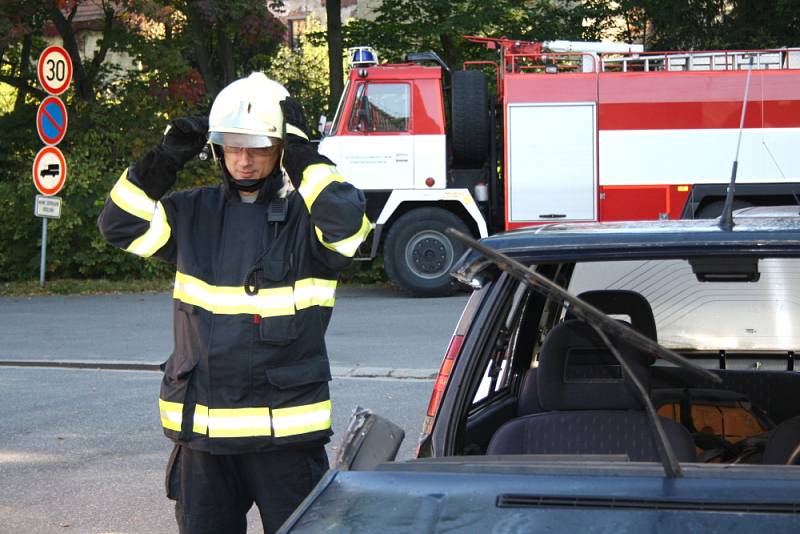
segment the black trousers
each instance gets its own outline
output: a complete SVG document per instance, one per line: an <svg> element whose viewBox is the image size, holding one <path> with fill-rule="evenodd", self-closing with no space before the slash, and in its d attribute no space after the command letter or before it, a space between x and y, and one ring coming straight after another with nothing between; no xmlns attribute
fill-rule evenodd
<svg viewBox="0 0 800 534"><path fill-rule="evenodd" d="M175 512L180 534L244 534L247 530L246 514L255 502L259 509L265 534L275 532L313 488L328 468L328 460L323 446L306 449L292 449L234 455L215 455L176 444L167 465L166 486L168 498L176 501Z"/></svg>

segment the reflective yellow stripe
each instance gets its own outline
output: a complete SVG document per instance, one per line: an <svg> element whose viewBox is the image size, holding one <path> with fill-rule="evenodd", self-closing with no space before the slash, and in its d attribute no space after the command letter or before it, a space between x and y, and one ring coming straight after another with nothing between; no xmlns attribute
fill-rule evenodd
<svg viewBox="0 0 800 534"><path fill-rule="evenodd" d="M286 287L262 289L255 295L250 296L245 293L243 286L213 286L197 278L178 272L176 276L173 297L186 303L195 305L216 314L255 314L265 317L294 314L294 300L292 287Z"/></svg>
<svg viewBox="0 0 800 534"><path fill-rule="evenodd" d="M269 407L257 408L213 409L208 409L207 422L208 434L210 438L231 437L271 436Z"/></svg>
<svg viewBox="0 0 800 534"><path fill-rule="evenodd" d="M176 431L180 431L181 429L183 404L166 401L159 399L159 405L161 422L163 427L169 429Z"/></svg>
<svg viewBox="0 0 800 534"><path fill-rule="evenodd" d="M156 201L147 196L146 193L128 180L127 177L128 170L126 169L114 186L110 194L111 199L118 207L131 214L144 220L151 221L156 210Z"/></svg>
<svg viewBox="0 0 800 534"><path fill-rule="evenodd" d="M307 134L297 127L291 124L286 124L285 129L286 127L286 134L293 134L305 139L308 139Z"/></svg>
<svg viewBox="0 0 800 534"><path fill-rule="evenodd" d="M331 418L332 404L330 399L319 403L288 408L276 409L272 411L273 418L272 422L275 434L275 437L281 437L300 434L322 430L329 429L332 423Z"/></svg>
<svg viewBox="0 0 800 534"><path fill-rule="evenodd" d="M163 205L157 201L154 213L151 220L149 229L141 236L133 241L125 250L143 257L150 257L157 251L166 244L170 237L171 233L171 229L168 223Z"/></svg>
<svg viewBox="0 0 800 534"><path fill-rule="evenodd" d="M353 257L361 244L366 238L372 229L372 225L364 214L362 221L362 225L356 233L349 237L334 243L327 243L323 238L323 233L321 229L315 226L315 231L319 241L327 248L347 257Z"/></svg>
<svg viewBox="0 0 800 534"><path fill-rule="evenodd" d="M195 406L193 425L193 432L215 438L271 436L273 427L275 438L306 433L331 428L331 417L332 405L330 400L317 403L273 410L271 416L269 407L226 408L214 409L199 404ZM162 426L175 431L181 431L183 404L159 399Z"/></svg>
<svg viewBox="0 0 800 534"><path fill-rule="evenodd" d="M337 284L336 280L329 280L317 278L309 278L298 280L295 285L294 294L295 306L298 310L310 307L315 305L333 307L335 303L335 291Z"/></svg>
<svg viewBox="0 0 800 534"><path fill-rule="evenodd" d="M208 407L198 404L195 407L193 422L193 432L201 434L206 435L208 428Z"/></svg>
<svg viewBox="0 0 800 534"><path fill-rule="evenodd" d="M325 164L315 164L308 167L304 170L302 182L299 188L299 192L302 196L309 211L315 200L325 187L334 182L344 182L344 178L337 172L335 167Z"/></svg>

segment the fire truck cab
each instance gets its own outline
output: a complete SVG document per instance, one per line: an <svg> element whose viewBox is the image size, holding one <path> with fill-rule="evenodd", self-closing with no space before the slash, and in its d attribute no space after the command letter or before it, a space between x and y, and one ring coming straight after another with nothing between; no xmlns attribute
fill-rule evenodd
<svg viewBox="0 0 800 534"><path fill-rule="evenodd" d="M467 37L500 52L495 68L497 94L490 97L486 75L475 67L483 62L466 62L464 70L452 72L434 53L412 54L401 64L380 64L371 48L354 49L349 79L333 122L325 125L320 151L336 162L345 177L366 193L368 215L376 229L361 258L372 259L382 252L386 271L393 283L415 296L442 296L455 290L448 271L464 250L444 232L449 226L482 237L497 231L553 222L666 219L718 216L741 132L736 207L800 203L800 172L800 49L662 53L644 52L641 46L614 43L536 42ZM741 114L747 91L746 115Z"/></svg>

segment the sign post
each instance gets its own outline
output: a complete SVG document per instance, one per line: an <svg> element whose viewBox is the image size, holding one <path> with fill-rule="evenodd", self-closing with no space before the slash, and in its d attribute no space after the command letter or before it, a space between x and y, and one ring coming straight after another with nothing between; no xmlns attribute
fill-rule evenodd
<svg viewBox="0 0 800 534"><path fill-rule="evenodd" d="M44 288L48 218L59 218L61 213L61 199L54 196L63 188L67 175L67 165L63 153L55 146L64 138L67 128L67 110L61 99L56 96L65 92L72 80L72 64L69 54L61 46L50 46L43 51L39 58L37 69L38 80L49 96L44 99L37 110L36 125L38 136L46 146L37 153L32 166L32 173L34 185L41 194L36 196L34 214L42 219L42 229L40 263L40 286Z"/></svg>
<svg viewBox="0 0 800 534"><path fill-rule="evenodd" d="M46 253L47 231L47 218L42 218L41 250L40 253L40 278L39 276L40 287L44 287L45 281L45 271Z"/></svg>

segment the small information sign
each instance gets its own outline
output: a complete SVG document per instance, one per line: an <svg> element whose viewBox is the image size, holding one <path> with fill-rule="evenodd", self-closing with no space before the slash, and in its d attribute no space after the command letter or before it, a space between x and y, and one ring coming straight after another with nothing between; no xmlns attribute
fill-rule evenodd
<svg viewBox="0 0 800 534"><path fill-rule="evenodd" d="M52 196L36 195L35 208L35 216L46 218L60 218L61 212L61 198Z"/></svg>

